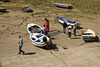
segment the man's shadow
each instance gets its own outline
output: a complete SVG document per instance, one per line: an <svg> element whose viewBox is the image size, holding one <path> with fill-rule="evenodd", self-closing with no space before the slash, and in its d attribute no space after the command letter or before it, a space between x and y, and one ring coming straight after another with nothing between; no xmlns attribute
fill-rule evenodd
<svg viewBox="0 0 100 67"><path fill-rule="evenodd" d="M25 55L33 55L37 53L34 52L30 52L28 53L23 54Z"/></svg>

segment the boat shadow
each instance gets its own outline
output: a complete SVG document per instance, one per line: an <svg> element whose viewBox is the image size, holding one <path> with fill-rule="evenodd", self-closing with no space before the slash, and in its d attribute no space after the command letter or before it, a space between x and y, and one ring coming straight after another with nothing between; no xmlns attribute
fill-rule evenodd
<svg viewBox="0 0 100 67"><path fill-rule="evenodd" d="M96 36L95 42L100 42L99 38L100 37Z"/></svg>
<svg viewBox="0 0 100 67"><path fill-rule="evenodd" d="M58 50L57 45L52 43L53 44L48 45L48 49L47 47L39 47L46 50Z"/></svg>
<svg viewBox="0 0 100 67"><path fill-rule="evenodd" d="M2 11L1 13L0 11L0 15L4 14L5 13L9 13L9 11Z"/></svg>
<svg viewBox="0 0 100 67"><path fill-rule="evenodd" d="M9 0L4 0L1 2L12 2ZM1 1L2 0L0 0L0 1Z"/></svg>
<svg viewBox="0 0 100 67"><path fill-rule="evenodd" d="M67 7L69 8L57 6L56 7L64 9L73 9L75 7Z"/></svg>
<svg viewBox="0 0 100 67"><path fill-rule="evenodd" d="M49 50L58 50L57 45L56 44L53 44L49 45Z"/></svg>
<svg viewBox="0 0 100 67"><path fill-rule="evenodd" d="M96 36L96 39L92 41L85 41L85 43L92 42L100 42L100 40L98 36Z"/></svg>
<svg viewBox="0 0 100 67"><path fill-rule="evenodd" d="M70 38L73 39L82 39L80 38Z"/></svg>

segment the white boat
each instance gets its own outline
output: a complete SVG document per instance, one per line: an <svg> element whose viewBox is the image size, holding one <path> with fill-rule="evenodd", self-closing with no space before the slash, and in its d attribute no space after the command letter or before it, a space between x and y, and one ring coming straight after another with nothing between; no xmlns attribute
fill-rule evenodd
<svg viewBox="0 0 100 67"><path fill-rule="evenodd" d="M35 46L41 47L45 47L46 45L50 45L51 43L51 42L50 38L43 34L39 33L33 33L30 35L30 39Z"/></svg>
<svg viewBox="0 0 100 67"><path fill-rule="evenodd" d="M70 4L66 4L55 2L53 0L53 4L58 7L67 8L72 8L72 5Z"/></svg>
<svg viewBox="0 0 100 67"><path fill-rule="evenodd" d="M86 28L87 29L82 29L81 32L81 38L86 41L92 41L96 39L96 35L94 31L90 29Z"/></svg>
<svg viewBox="0 0 100 67"><path fill-rule="evenodd" d="M29 33L29 34L36 33L41 33L41 29L42 30L40 26L36 24L30 23L29 24L28 22L27 29Z"/></svg>
<svg viewBox="0 0 100 67"><path fill-rule="evenodd" d="M74 25L76 24L74 22L69 20L62 17L57 16L58 21L62 24L63 22L64 24L64 20L68 26L69 24L73 26ZM79 27L81 24L80 23L76 23L77 26Z"/></svg>
<svg viewBox="0 0 100 67"><path fill-rule="evenodd" d="M42 47L49 45L52 43L50 39L50 38L45 35L41 33L41 29L42 30L40 26L36 24L30 23L28 23L27 28L28 31L30 35L30 40L32 41L33 45L37 46Z"/></svg>

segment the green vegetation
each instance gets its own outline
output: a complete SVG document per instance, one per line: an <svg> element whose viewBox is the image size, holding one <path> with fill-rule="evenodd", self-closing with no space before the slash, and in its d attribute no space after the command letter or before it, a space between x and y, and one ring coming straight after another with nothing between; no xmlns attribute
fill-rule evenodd
<svg viewBox="0 0 100 67"><path fill-rule="evenodd" d="M39 6L43 7L42 8L46 6L50 7L54 7L53 2L51 1L54 1L64 3L72 4L75 9L78 9L84 13L89 13L93 14L91 13L96 14L100 13L100 6L99 8L100 4L99 5L100 1L100 0L58 0L60 1L57 0L11 0L12 3L16 3L25 4L29 4L35 7Z"/></svg>
<svg viewBox="0 0 100 67"><path fill-rule="evenodd" d="M53 1L64 3L68 4L66 3L71 4L73 5L73 9L77 9L84 13L96 14L100 14L100 6L99 8L100 4L99 5L100 1L100 0L58 0L60 1L56 0L11 0L11 2L5 4L13 4L11 3L16 4L17 4L16 6L12 6L6 7L9 9L16 8L16 10L21 8L22 7L24 6L19 6L18 4L23 5L23 3L25 7L25 5L29 5L30 7L30 5L34 7L42 7L40 8L49 7L53 8L56 6L53 5Z"/></svg>

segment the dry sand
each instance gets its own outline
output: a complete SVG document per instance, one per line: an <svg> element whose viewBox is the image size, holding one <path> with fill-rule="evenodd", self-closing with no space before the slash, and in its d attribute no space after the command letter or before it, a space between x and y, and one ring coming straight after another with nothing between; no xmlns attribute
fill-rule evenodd
<svg viewBox="0 0 100 67"><path fill-rule="evenodd" d="M36 14L33 16L31 16L31 13L23 13L20 11L15 11L15 12L11 10L10 9L8 13L1 13L0 16L0 67L2 66L5 67L100 67L100 42L92 42L86 43L82 40L80 36L72 37L72 39L68 39L68 37L67 35L63 35L62 33L58 35L52 37L53 46L50 48L52 48L51 50L47 50L34 46L29 39L29 35L26 28L27 26L27 22L31 22L37 24L38 24L41 26L45 23L44 18L46 18L42 16L38 16L41 14ZM84 18L78 18L81 24L81 26L85 28L86 27L93 29L96 33L99 38L100 36L100 18L99 20L100 15L90 15L92 16L84 15L83 13ZM62 26L55 20L56 18L52 16L56 14L52 14L49 12L50 13L50 17L47 18L50 20L50 31L55 30L55 29L62 30ZM18 55L18 35L20 35L23 37L24 41L24 45L22 49L26 52L26 55ZM37 10L33 9L36 11L41 13L42 11L43 10L35 9ZM77 35L80 35L80 31L78 28L77 33ZM54 51L55 48L58 48L59 51ZM59 13L58 16L60 16L63 14ZM90 17L93 19L88 19L88 17ZM66 14L68 14L67 12ZM75 19L74 17L73 19Z"/></svg>

